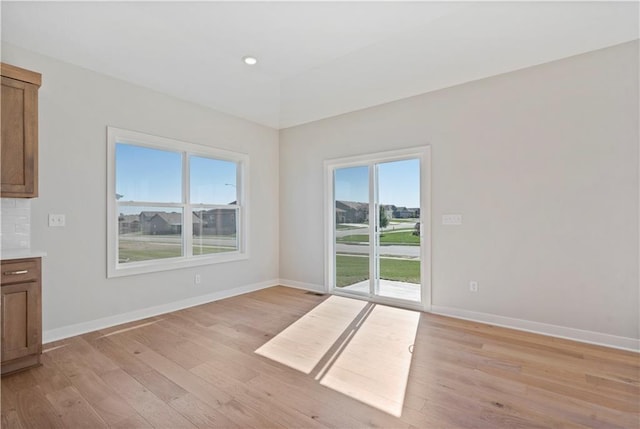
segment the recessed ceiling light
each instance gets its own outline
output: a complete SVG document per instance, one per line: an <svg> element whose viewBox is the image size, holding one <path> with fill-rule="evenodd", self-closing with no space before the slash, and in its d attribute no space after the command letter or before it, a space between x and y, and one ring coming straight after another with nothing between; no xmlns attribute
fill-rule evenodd
<svg viewBox="0 0 640 429"><path fill-rule="evenodd" d="M242 59L245 64L249 65L253 65L257 64L257 60L255 57L251 56L244 56Z"/></svg>

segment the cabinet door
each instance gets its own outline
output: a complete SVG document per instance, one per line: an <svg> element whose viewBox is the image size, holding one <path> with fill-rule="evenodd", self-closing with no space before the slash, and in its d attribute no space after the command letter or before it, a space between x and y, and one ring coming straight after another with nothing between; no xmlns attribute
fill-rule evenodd
<svg viewBox="0 0 640 429"><path fill-rule="evenodd" d="M1 358L2 362L33 354L40 353L41 333L40 306L40 290L38 281L1 286L1 295L2 313L1 318L2 334Z"/></svg>
<svg viewBox="0 0 640 429"><path fill-rule="evenodd" d="M1 147L0 192L2 197L37 197L37 138L38 126L37 117L38 111L37 86L29 83L4 77L2 77L1 106L0 114L1 118Z"/></svg>

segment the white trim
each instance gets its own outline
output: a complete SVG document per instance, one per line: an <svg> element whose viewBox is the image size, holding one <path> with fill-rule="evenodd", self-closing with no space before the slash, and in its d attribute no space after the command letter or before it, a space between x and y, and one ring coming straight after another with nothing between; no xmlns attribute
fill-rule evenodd
<svg viewBox="0 0 640 429"><path fill-rule="evenodd" d="M107 131L107 278L133 275L242 260L249 259L249 173L249 158L248 154L220 149L209 146L196 144L108 126ZM224 208L238 208L236 219L237 227L236 232L238 251L192 256L192 206L217 206L213 204L192 205L189 199L190 192L188 179L190 156L206 157L237 163L236 194L236 204ZM180 153L182 157L182 201L178 203L166 203L115 201L115 152L117 142L124 142L128 144ZM182 242L184 253L181 257L135 262L124 264L118 264L118 205L133 205L141 206L180 207L183 211Z"/></svg>
<svg viewBox="0 0 640 429"><path fill-rule="evenodd" d="M321 293L329 293L325 286L317 284L308 283L285 279L279 279L279 285L292 288L311 291Z"/></svg>
<svg viewBox="0 0 640 429"><path fill-rule="evenodd" d="M189 257L164 258L164 259L135 262L135 264L115 269L109 272L108 278L113 278L157 272L208 265L245 260L249 260L249 254L237 251L228 252L213 254L216 257L209 255L197 255Z"/></svg>
<svg viewBox="0 0 640 429"><path fill-rule="evenodd" d="M215 156L218 159L236 162L249 155L243 153L222 149L206 145L186 142L178 140L135 131L108 126L107 129L108 136L112 137L114 141L120 139L127 141L128 143L153 149L161 149L178 153L183 152L187 152L192 155L207 157Z"/></svg>
<svg viewBox="0 0 640 429"><path fill-rule="evenodd" d="M43 344L59 340L118 325L168 313L195 306L204 304L223 299L279 285L279 280L275 279L216 292L184 299L179 301L169 303L93 320L44 331L43 336Z"/></svg>
<svg viewBox="0 0 640 429"><path fill-rule="evenodd" d="M193 257L193 213L190 198L190 191L191 187L190 180L190 154L186 153L182 153L182 199L183 213L182 220L183 224L182 227L183 251L184 257L189 258ZM118 267L120 261L116 261L116 270Z"/></svg>
<svg viewBox="0 0 640 429"><path fill-rule="evenodd" d="M324 262L324 284L323 289L328 292L330 290L335 278L334 265L333 261L334 255L335 231L334 223L335 221L334 206L328 202L333 200L334 190L334 169L330 167L330 162L325 160L323 168L324 172L324 198L323 202L324 212Z"/></svg>
<svg viewBox="0 0 640 429"><path fill-rule="evenodd" d="M143 309L44 331L43 336L44 344L82 334L179 310L275 286L282 286L322 293L329 293L323 285L308 283L285 279L274 279L268 281L242 286ZM537 322L449 307L432 305L431 313L539 334L636 352L640 352L640 339L630 338ZM364 299L351 294L345 296L355 299Z"/></svg>
<svg viewBox="0 0 640 429"><path fill-rule="evenodd" d="M405 160L407 159L416 158L416 154L420 155L420 151L424 151L426 148L430 148L430 144L402 149L366 154L325 160L324 163L325 167L341 168L353 166L360 166L364 164L372 164L384 162Z"/></svg>
<svg viewBox="0 0 640 429"><path fill-rule="evenodd" d="M373 163L368 165L369 207L369 221L368 219L369 232L369 296L375 297L379 292L379 255L379 248L378 229L379 225L378 200L378 165ZM335 188L332 200L332 205L335 205ZM335 172L335 167L332 168Z"/></svg>
<svg viewBox="0 0 640 429"><path fill-rule="evenodd" d="M421 188L420 213L421 260L421 278L422 288L421 292L422 304L424 311L430 311L432 306L432 287L431 283L432 277L432 266L431 262L432 248L432 215L431 196L432 189L431 185L432 179L431 146L429 145L424 148L424 152L420 159L420 184Z"/></svg>
<svg viewBox="0 0 640 429"><path fill-rule="evenodd" d="M544 323L502 316L451 307L433 305L431 308L431 313L499 326L518 330L581 342L636 352L640 352L640 339L625 337Z"/></svg>

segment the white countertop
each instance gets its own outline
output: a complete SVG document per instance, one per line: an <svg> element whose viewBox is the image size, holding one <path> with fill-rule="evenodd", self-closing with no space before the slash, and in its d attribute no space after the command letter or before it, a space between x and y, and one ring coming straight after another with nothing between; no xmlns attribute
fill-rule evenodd
<svg viewBox="0 0 640 429"><path fill-rule="evenodd" d="M11 260L27 258L43 257L46 256L46 252L38 250L28 249L2 249L0 252L0 260Z"/></svg>

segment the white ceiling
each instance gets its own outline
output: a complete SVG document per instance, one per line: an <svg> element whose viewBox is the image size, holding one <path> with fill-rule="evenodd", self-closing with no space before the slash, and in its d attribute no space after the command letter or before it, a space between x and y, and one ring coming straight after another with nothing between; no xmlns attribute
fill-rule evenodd
<svg viewBox="0 0 640 429"><path fill-rule="evenodd" d="M125 2L2 2L2 40L21 47L275 128L284 128L355 110L633 40L639 37L638 2L514 2L510 3L472 2ZM248 67L240 61L244 55L255 55L259 60L258 66Z"/></svg>

